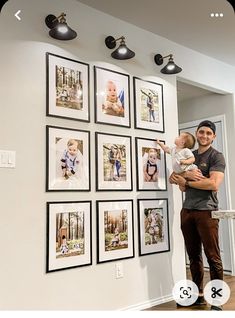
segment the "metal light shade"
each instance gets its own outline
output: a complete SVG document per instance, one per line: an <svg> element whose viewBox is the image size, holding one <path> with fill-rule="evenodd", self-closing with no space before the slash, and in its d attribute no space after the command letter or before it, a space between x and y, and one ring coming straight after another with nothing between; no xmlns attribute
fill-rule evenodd
<svg viewBox="0 0 235 318"><path fill-rule="evenodd" d="M174 55L170 54L164 57L160 54L156 54L154 57L154 60L157 65L162 65L163 63L164 58L170 57L169 58L169 60L167 64L164 68L161 69L161 73L166 74L176 74L182 71L182 68L181 68L174 63L173 56Z"/></svg>
<svg viewBox="0 0 235 318"><path fill-rule="evenodd" d="M112 52L111 56L115 59L122 60L133 58L135 56L135 52L134 52L127 47L125 43L125 39L123 36L117 39L111 36L107 36L109 37L106 37L105 42L106 46L110 49L114 49L116 46L116 42L120 40L121 40L119 47L113 52Z"/></svg>
<svg viewBox="0 0 235 318"><path fill-rule="evenodd" d="M52 30L49 31L49 35L54 38L60 40L71 40L77 37L77 33L68 26L66 22L65 15L63 12L59 17L57 17L51 14L46 17L45 22L47 26Z"/></svg>
<svg viewBox="0 0 235 318"><path fill-rule="evenodd" d="M135 53L131 50L124 44L120 44L120 46L113 52L112 52L111 56L116 59L122 60L129 59L133 58L135 55Z"/></svg>
<svg viewBox="0 0 235 318"><path fill-rule="evenodd" d="M161 69L161 73L166 74L176 74L181 72L182 70L182 68L181 68L174 63L174 61L169 61L165 67Z"/></svg>

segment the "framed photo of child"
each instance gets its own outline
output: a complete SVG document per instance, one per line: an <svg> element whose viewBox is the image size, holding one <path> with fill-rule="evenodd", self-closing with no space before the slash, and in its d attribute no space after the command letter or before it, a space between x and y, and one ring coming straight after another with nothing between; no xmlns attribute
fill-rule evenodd
<svg viewBox="0 0 235 318"><path fill-rule="evenodd" d="M88 122L90 121L89 102L89 64L67 58L47 52L46 54L47 86L47 116L60 117L74 120L78 120Z"/></svg>
<svg viewBox="0 0 235 318"><path fill-rule="evenodd" d="M95 122L104 124L120 126L130 127L130 92L129 85L130 79L129 75L121 73L116 71L94 66L95 95Z"/></svg>
<svg viewBox="0 0 235 318"><path fill-rule="evenodd" d="M79 201L69 202L47 202L47 250L46 273L50 272L72 268L80 266L91 265L92 263L92 246L91 215L91 201Z"/></svg>
<svg viewBox="0 0 235 318"><path fill-rule="evenodd" d="M96 132L96 190L99 191L132 191L132 168L131 161L132 163L131 152L131 136L117 135L104 133L100 133Z"/></svg>
<svg viewBox="0 0 235 318"><path fill-rule="evenodd" d="M169 225L168 210L168 199L137 199L138 207L138 231L139 233L138 237L139 241L139 256L142 256L156 253L160 253L170 251Z"/></svg>
<svg viewBox="0 0 235 318"><path fill-rule="evenodd" d="M156 131L164 133L164 115L163 92L163 85L154 82L148 81L135 77L133 77L134 97L135 122L135 128L140 129Z"/></svg>
<svg viewBox="0 0 235 318"><path fill-rule="evenodd" d="M96 201L97 207L97 249L97 263L107 262L112 261L134 257L134 244L133 221L133 200L117 200L111 201Z"/></svg>
<svg viewBox="0 0 235 318"><path fill-rule="evenodd" d="M137 191L149 191L156 190L160 191L167 190L166 169L166 156L164 152L157 143L156 140L150 139L141 138L135 137L136 151L136 156L137 164L136 162L137 174Z"/></svg>
<svg viewBox="0 0 235 318"><path fill-rule="evenodd" d="M46 191L90 191L90 131L78 130L52 126L46 126L47 149L46 156L46 173L47 177L46 184Z"/></svg>

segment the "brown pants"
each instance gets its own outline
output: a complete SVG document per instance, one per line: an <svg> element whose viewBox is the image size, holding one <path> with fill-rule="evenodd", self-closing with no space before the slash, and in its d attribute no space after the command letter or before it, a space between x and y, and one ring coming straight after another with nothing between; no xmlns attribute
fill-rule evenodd
<svg viewBox="0 0 235 318"><path fill-rule="evenodd" d="M189 257L190 263L190 268L193 282L198 286L200 294L203 292L203 280L204 272L202 256L202 243L204 248L204 249L210 269L210 276L211 280L216 279L223 280L223 269L219 246L218 232L219 224L219 219L211 219L211 211L206 210L200 211L196 210L182 209L181 214L181 229L183 234L187 252Z"/></svg>

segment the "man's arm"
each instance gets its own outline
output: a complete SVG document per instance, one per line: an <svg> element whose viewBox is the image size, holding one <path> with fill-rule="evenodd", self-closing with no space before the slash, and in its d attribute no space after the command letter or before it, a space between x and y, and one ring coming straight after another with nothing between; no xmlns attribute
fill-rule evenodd
<svg viewBox="0 0 235 318"><path fill-rule="evenodd" d="M219 187L221 184L224 178L224 174L223 172L215 171L211 171L210 174L209 178L205 178L197 181L187 181L185 178L179 175L175 175L174 178L174 183L178 184L181 187L188 187L204 190L218 191Z"/></svg>

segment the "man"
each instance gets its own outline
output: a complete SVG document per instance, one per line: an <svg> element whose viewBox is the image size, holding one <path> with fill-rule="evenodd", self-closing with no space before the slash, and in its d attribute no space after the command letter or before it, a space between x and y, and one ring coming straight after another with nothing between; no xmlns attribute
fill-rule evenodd
<svg viewBox="0 0 235 318"><path fill-rule="evenodd" d="M211 280L218 279L223 281L223 268L220 254L218 232L218 220L211 217L211 211L218 210L218 205L217 192L224 178L225 162L223 154L214 149L211 145L216 136L216 128L214 123L206 119L199 124L196 133L196 137L199 148L193 152L195 157L195 163L199 168L195 170L187 171L180 175L173 173L170 178L170 182L179 185L181 191L185 191L185 199L181 213L181 228L184 238L186 248L190 262L190 269L193 281L198 287L200 293L195 305L200 305L205 304L203 293L203 277L204 273L202 255L202 243L210 269L210 276ZM222 310L222 307L216 306L211 306L211 310Z"/></svg>

